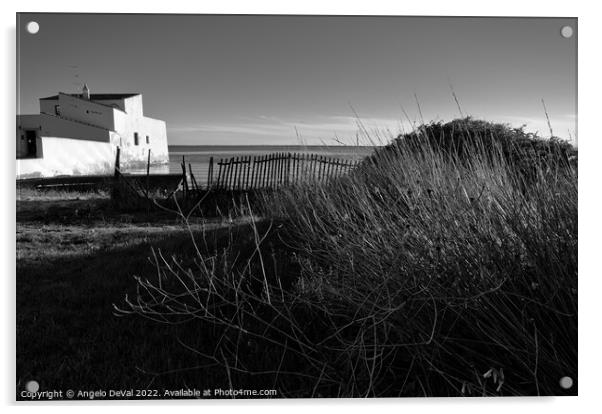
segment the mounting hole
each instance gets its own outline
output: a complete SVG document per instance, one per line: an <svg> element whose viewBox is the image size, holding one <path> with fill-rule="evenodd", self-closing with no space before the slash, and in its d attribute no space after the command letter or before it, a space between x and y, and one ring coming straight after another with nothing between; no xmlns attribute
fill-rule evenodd
<svg viewBox="0 0 602 414"><path fill-rule="evenodd" d="M38 381L32 380L28 382L27 383L25 387L27 391L31 393L36 393L40 389Z"/></svg>
<svg viewBox="0 0 602 414"><path fill-rule="evenodd" d="M32 22L27 23L26 28L27 32L31 34L37 34L40 28L38 23L34 21L30 21Z"/></svg>
<svg viewBox="0 0 602 414"><path fill-rule="evenodd" d="M571 377L567 376L563 377L562 377L559 382L560 386L564 389L570 389L573 385L573 380Z"/></svg>
<svg viewBox="0 0 602 414"><path fill-rule="evenodd" d="M573 35L573 28L570 26L563 26L561 29L561 35L565 38L571 38Z"/></svg>

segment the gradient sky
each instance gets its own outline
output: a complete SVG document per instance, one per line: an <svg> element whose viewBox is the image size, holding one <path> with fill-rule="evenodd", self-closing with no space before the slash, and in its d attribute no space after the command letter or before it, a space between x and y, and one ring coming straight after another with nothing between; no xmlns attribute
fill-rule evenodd
<svg viewBox="0 0 602 414"><path fill-rule="evenodd" d="M167 121L168 143L199 145L324 144L351 143L356 141L359 119L376 142L411 128L411 124L420 121L416 95L425 121L454 119L460 115L449 85L455 90L463 114L518 126L527 123L527 130L550 136L541 99L544 99L555 136L576 140L576 86L577 19L539 18L489 18L274 16L55 14L18 14L18 114L39 112L38 98L62 92L79 92L84 81L94 93L142 92L145 115ZM41 30L33 36L24 30L28 21L38 21ZM576 32L570 40L560 36L560 28L570 24Z"/></svg>

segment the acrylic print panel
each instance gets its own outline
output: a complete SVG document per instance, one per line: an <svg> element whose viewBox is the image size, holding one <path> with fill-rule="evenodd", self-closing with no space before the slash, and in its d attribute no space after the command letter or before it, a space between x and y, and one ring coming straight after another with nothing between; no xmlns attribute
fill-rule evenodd
<svg viewBox="0 0 602 414"><path fill-rule="evenodd" d="M577 18L491 18L372 16L37 14L17 14L18 95L16 133L17 239L17 400L294 398L343 397L525 396L577 394L577 162L576 87Z"/></svg>

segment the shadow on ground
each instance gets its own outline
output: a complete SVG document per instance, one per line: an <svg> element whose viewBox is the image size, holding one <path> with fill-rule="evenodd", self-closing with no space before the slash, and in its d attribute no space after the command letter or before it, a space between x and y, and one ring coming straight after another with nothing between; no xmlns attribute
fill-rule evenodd
<svg viewBox="0 0 602 414"><path fill-rule="evenodd" d="M113 304L122 305L125 293L135 293L134 275L152 278L157 272L151 260L151 246L168 256L193 257L189 231L171 219L169 227L158 219L140 226L135 226L114 220L108 222L84 218L85 226L74 223L73 208L66 220L60 219L64 207L54 205L52 214L40 213L49 210L37 208L38 214L23 212L17 219L17 389L21 390L27 381L34 380L40 383L40 390L93 389L167 388L194 387L198 389L220 387L228 388L222 369L186 349L182 344L203 347L203 341L210 341L210 332L199 332L198 325L163 325L136 317L116 317L113 312ZM200 244L207 254L221 249L231 237L244 241L253 237L248 224L228 226L216 223L205 227L207 244ZM195 227L194 234L200 238L200 227Z"/></svg>

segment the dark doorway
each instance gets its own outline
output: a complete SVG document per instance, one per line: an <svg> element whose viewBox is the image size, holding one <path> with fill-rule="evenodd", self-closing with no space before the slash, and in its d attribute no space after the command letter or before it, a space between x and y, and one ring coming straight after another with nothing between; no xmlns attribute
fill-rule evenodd
<svg viewBox="0 0 602 414"><path fill-rule="evenodd" d="M37 135L35 130L28 130L26 131L25 132L26 136L27 150L27 157L36 157L37 155L37 145L36 141Z"/></svg>

